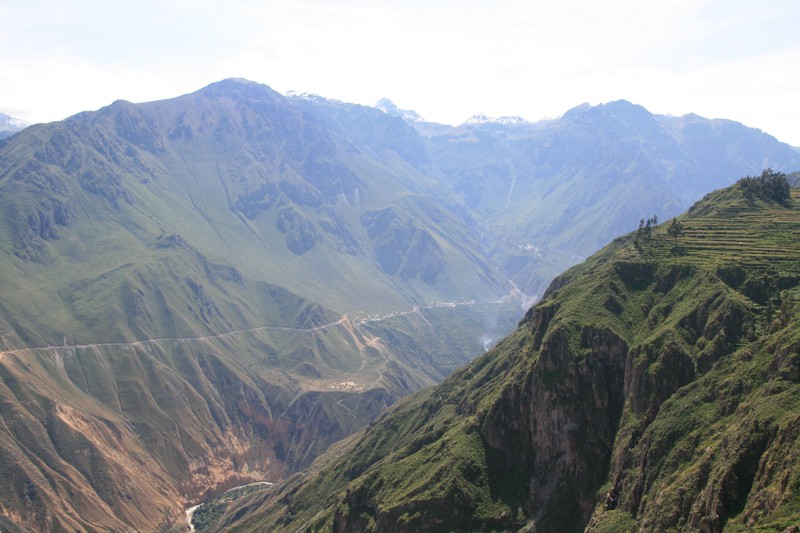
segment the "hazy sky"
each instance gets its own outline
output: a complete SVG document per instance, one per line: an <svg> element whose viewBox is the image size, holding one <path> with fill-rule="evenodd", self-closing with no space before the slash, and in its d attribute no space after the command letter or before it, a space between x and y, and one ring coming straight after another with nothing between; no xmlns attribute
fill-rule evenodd
<svg viewBox="0 0 800 533"><path fill-rule="evenodd" d="M293 90L369 105L386 96L401 107L414 109L429 120L457 125L473 114L518 115L530 120L557 116L582 102L599 103L623 98L642 105L653 112L678 115L693 112L709 118L729 118L763 130L800 147L800 2L796 0L610 0L606 1L334 0L211 1L199 0L2 0L0 7L0 111L32 122L58 120L81 111L97 109L119 99L140 102L187 94L222 78L241 77L264 83L281 92Z"/></svg>

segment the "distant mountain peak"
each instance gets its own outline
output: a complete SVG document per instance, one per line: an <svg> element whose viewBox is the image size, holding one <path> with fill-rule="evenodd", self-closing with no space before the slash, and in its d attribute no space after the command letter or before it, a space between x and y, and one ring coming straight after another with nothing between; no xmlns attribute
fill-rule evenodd
<svg viewBox="0 0 800 533"><path fill-rule="evenodd" d="M0 132L15 132L23 129L29 126L30 124L22 120L8 115L0 112Z"/></svg>
<svg viewBox="0 0 800 533"><path fill-rule="evenodd" d="M638 104L635 104L623 99L612 101L596 106L613 112L630 113L635 113L649 116L653 116L646 108Z"/></svg>
<svg viewBox="0 0 800 533"><path fill-rule="evenodd" d="M375 105L374 107L389 115L401 118L407 122L424 122L424 118L416 112L417 111L398 108L389 98L381 98Z"/></svg>
<svg viewBox="0 0 800 533"><path fill-rule="evenodd" d="M625 119L644 120L651 120L653 116L647 109L640 105L632 103L623 99L592 105L587 102L581 104L567 111L562 117L564 120L574 120L588 116L601 117L613 117Z"/></svg>
<svg viewBox="0 0 800 533"><path fill-rule="evenodd" d="M561 118L567 120L577 118L583 115L593 107L589 102L585 102L570 109L563 114Z"/></svg>
<svg viewBox="0 0 800 533"><path fill-rule="evenodd" d="M277 93L268 85L242 78L229 78L213 83L197 92L207 96L245 96L249 98L261 98L268 95L273 96Z"/></svg>
<svg viewBox="0 0 800 533"><path fill-rule="evenodd" d="M519 116L510 116L490 117L484 114L476 114L466 120L464 124L475 125L491 124L498 125L526 125L531 123Z"/></svg>

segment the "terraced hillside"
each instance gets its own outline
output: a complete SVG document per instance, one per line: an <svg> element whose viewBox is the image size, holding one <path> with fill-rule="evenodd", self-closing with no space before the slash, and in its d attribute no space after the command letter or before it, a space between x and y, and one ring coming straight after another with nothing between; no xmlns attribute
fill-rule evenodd
<svg viewBox="0 0 800 533"><path fill-rule="evenodd" d="M792 275L800 275L800 264L797 260L797 237L800 233L800 211L791 207L800 205L800 189L790 189L790 202L786 204L760 201L761 209L753 210L756 201L741 197L725 203L723 208L706 212L699 206L678 218L683 226L681 234L674 239L667 234L668 224L662 224L653 234L658 237L646 246L645 256L660 261L671 261L689 264L740 266L750 271L775 271ZM705 198L713 201L727 192L718 192Z"/></svg>

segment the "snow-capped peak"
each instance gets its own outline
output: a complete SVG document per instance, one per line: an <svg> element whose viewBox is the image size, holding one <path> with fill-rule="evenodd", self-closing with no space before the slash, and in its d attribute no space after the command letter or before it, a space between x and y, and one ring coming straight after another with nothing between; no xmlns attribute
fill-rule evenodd
<svg viewBox="0 0 800 533"><path fill-rule="evenodd" d="M312 102L325 103L338 104L342 103L341 101L324 97L317 94L306 92L300 93L296 91L291 90L286 93L287 98L296 98Z"/></svg>
<svg viewBox="0 0 800 533"><path fill-rule="evenodd" d="M28 122L10 116L0 112L0 131L11 131L13 132L18 131L27 127L30 125Z"/></svg>
<svg viewBox="0 0 800 533"><path fill-rule="evenodd" d="M400 109L390 100L386 98L382 98L376 103L374 107L391 116L399 117L407 122L424 122L423 117L413 110Z"/></svg>
<svg viewBox="0 0 800 533"><path fill-rule="evenodd" d="M483 114L476 114L465 121L465 124L474 125L490 124L503 125L526 125L530 123L521 117L517 116L510 116L490 117Z"/></svg>

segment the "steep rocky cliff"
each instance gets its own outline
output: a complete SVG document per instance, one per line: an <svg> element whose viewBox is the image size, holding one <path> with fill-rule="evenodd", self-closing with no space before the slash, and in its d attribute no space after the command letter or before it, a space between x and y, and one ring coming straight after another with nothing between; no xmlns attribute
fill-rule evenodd
<svg viewBox="0 0 800 533"><path fill-rule="evenodd" d="M778 531L800 520L800 464L797 440L800 417L800 193L783 198L748 191L749 182L711 194L672 224L648 225L611 245L554 281L543 301L529 312L515 333L440 385L417 394L395 406L342 449L321 459L308 473L236 505L221 522L232 530L431 531L447 530L606 531L698 530L717 531L757 527ZM761 182L783 177L765 173Z"/></svg>

